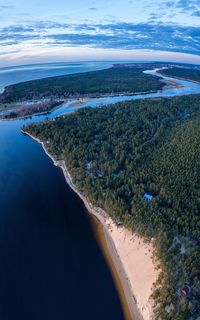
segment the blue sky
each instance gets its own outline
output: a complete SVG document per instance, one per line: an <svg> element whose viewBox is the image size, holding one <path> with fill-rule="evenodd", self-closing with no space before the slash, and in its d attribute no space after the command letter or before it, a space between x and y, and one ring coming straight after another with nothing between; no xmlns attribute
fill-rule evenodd
<svg viewBox="0 0 200 320"><path fill-rule="evenodd" d="M60 0L54 1L40 0L0 0L0 66L12 65L23 63L50 61L93 60L106 59L138 59L143 60L152 59L189 61L200 63L200 0L158 0L119 0Z"/></svg>

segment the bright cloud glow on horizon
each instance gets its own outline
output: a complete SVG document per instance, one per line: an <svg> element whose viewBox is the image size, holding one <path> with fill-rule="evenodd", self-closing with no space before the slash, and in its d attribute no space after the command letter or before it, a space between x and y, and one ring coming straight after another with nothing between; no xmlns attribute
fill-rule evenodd
<svg viewBox="0 0 200 320"><path fill-rule="evenodd" d="M53 48L46 49L42 51L37 49L35 51L31 48L29 52L29 50L24 53L22 52L5 56L5 63L0 58L0 67L23 65L42 63L61 62L96 61L112 61L110 62L118 61L163 61L185 63L200 64L200 56L196 56L194 55L181 53L152 50L131 50L103 49L81 48L68 48L65 53L65 49L59 48Z"/></svg>
<svg viewBox="0 0 200 320"><path fill-rule="evenodd" d="M37 0L26 2L22 0L0 0L0 67L6 66L41 62L91 60L158 60L187 62L200 64L200 0L166 0L161 2L157 0L152 1L146 0L126 0L122 1L116 0L85 0L84 2L79 0L69 1L60 0L56 1Z"/></svg>

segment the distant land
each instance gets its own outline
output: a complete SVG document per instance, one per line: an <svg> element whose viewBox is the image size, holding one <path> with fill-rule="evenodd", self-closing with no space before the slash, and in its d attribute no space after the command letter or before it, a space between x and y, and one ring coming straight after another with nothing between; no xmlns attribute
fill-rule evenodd
<svg viewBox="0 0 200 320"><path fill-rule="evenodd" d="M0 111L5 111L7 115L6 118L12 118L24 116L42 112L48 112L68 99L73 98L95 97L109 95L130 94L151 92L155 92L163 89L166 84L160 81L161 78L142 73L145 70L159 64L139 64L117 64L110 68L102 70L69 75L52 77L24 82L12 85L6 87L4 91L0 96Z"/></svg>
<svg viewBox="0 0 200 320"><path fill-rule="evenodd" d="M200 67L196 65L164 63L152 62L154 63L130 63L116 64L110 68L101 70L61 76L57 76L23 82L7 86L4 91L0 96L0 113L5 114L4 118L13 118L48 112L62 104L68 99L79 99L113 95L129 95L139 93L145 93L156 92L165 88L167 84L162 79L153 75L143 73L143 70L157 68L167 68L160 72L166 76L186 79L198 82L200 81Z"/></svg>
<svg viewBox="0 0 200 320"><path fill-rule="evenodd" d="M185 79L193 81L200 82L200 66L196 66L192 67L185 66L179 67L174 66L167 69L161 71L161 74L171 77L173 77Z"/></svg>

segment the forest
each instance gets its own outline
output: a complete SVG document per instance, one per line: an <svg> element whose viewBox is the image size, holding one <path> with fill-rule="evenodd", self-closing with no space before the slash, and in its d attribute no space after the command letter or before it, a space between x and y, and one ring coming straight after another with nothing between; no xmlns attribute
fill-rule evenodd
<svg viewBox="0 0 200 320"><path fill-rule="evenodd" d="M194 81L196 82L200 82L200 67L198 66L190 68L188 67L177 67L173 66L175 67L171 67L168 69L161 70L160 73L167 76L181 78Z"/></svg>
<svg viewBox="0 0 200 320"><path fill-rule="evenodd" d="M107 211L117 223L121 223L130 229L148 239L154 238L155 248L154 253L158 260L162 269L158 280L155 285L153 295L156 305L155 309L156 319L175 320L196 319L200 314L199 306L200 302L200 222L199 218L200 210L200 150L199 146L200 136L200 94L180 97L142 100L119 103L111 106L93 109L89 108L81 109L69 115L64 116L38 124L27 126L25 130L43 141L51 154L57 159L64 159L76 185L93 203ZM182 297L180 293L186 282L191 291L187 297ZM153 196L151 201L144 200L145 192Z"/></svg>
<svg viewBox="0 0 200 320"><path fill-rule="evenodd" d="M91 96L95 96L111 94L133 93L140 92L157 91L163 88L164 84L160 82L158 77L142 73L146 67L143 65L136 67L133 65L116 65L108 69L97 71L87 72L79 74L75 74L53 77L42 79L24 82L12 85L6 87L0 98L0 103L5 103L18 102L36 99L37 100L46 98L63 99L75 97Z"/></svg>

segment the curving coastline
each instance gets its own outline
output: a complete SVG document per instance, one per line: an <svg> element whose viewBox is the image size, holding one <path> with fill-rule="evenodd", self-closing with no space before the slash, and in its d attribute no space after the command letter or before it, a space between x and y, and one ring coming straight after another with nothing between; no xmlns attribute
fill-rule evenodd
<svg viewBox="0 0 200 320"><path fill-rule="evenodd" d="M85 104L93 99L110 98L125 96L128 97L136 97L143 96L145 99L145 96L158 93L161 93L167 90L180 88L183 87L174 80L167 80L164 75L158 73L154 75L154 72L147 72L150 70L146 70L142 72L148 75L148 74L159 77L158 82L162 83L162 88L155 90L140 91L132 92L128 92L124 91L116 93L109 93L111 92L105 93L107 92L101 94L93 93L81 94L77 93L68 97L69 98L63 98L63 102L59 105L48 110L32 112L32 113L25 115L20 115L21 109L24 105L23 103L17 107L15 106L10 109L7 109L5 114L4 104L1 103L1 99L4 94L13 86L13 84L5 87L3 92L0 95L0 120L11 120L22 119L27 118L33 116L37 116L50 113L66 104L66 103L72 99L75 100L68 104L67 108L77 107ZM7 118L6 115L12 113L12 111L18 113L17 116L13 117L12 116ZM163 69L155 69L156 72ZM14 105L18 102L12 104Z"/></svg>
<svg viewBox="0 0 200 320"><path fill-rule="evenodd" d="M109 266L120 297L124 314L126 320L154 320L153 307L153 303L150 298L153 285L157 278L159 273L153 260L153 247L151 243L144 243L144 239L141 238L127 229L121 226L117 226L107 213L103 210L93 205L77 188L74 184L71 176L63 160L56 161L46 148L44 142L35 137L22 129L21 130L22 133L30 137L42 145L45 152L51 159L55 165L61 168L68 184L78 195L82 200L91 218L91 223L98 241Z"/></svg>

